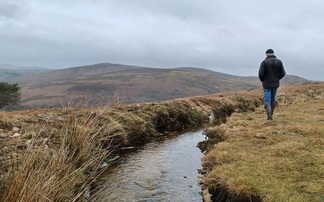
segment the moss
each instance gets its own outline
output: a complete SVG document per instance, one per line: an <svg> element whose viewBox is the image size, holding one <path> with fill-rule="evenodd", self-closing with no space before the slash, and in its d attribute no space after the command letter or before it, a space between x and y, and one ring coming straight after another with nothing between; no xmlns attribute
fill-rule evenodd
<svg viewBox="0 0 324 202"><path fill-rule="evenodd" d="M238 95L235 100L237 101L237 107L240 112L243 112L252 111L256 108L262 105L262 101L260 99L252 97L242 96L244 95Z"/></svg>
<svg viewBox="0 0 324 202"><path fill-rule="evenodd" d="M215 118L216 119L217 119L230 116L235 110L235 106L233 104L229 103L225 103L221 106L213 106L212 111Z"/></svg>
<svg viewBox="0 0 324 202"><path fill-rule="evenodd" d="M220 142L224 141L226 137L225 136L225 131L219 127L211 127L213 128L209 128L203 133L206 135L207 139L198 143L197 147L203 152L207 152L213 149L214 145L215 145Z"/></svg>
<svg viewBox="0 0 324 202"><path fill-rule="evenodd" d="M191 126L197 126L208 121L208 117L201 112L200 112L195 109L182 109L182 108L175 105L168 105L170 106L166 106L158 108L153 108L153 111L155 111L155 115L156 116L152 117L152 122L158 132L163 133L161 132L172 131L177 131L185 129Z"/></svg>

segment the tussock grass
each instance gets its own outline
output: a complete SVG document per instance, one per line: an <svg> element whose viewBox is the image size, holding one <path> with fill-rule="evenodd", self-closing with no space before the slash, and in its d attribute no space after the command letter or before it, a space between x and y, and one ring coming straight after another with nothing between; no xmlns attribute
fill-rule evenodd
<svg viewBox="0 0 324 202"><path fill-rule="evenodd" d="M227 123L208 130L213 134L217 131L225 131L222 136L224 141L217 144L211 144L212 149L209 150L203 160L203 165L207 173L205 179L204 186L208 188L214 195L214 201L218 201L216 196L220 196L225 193L232 199L238 196L243 196L251 199L256 196L262 197L262 201L269 201L273 202L282 201L293 202L324 201L324 195L324 119L324 89L323 83L318 85L315 89L298 89L280 96L278 108L275 110L274 121L265 121L266 116L263 107L258 108L256 111L248 113L235 113L229 118Z"/></svg>
<svg viewBox="0 0 324 202"><path fill-rule="evenodd" d="M4 113L0 117L0 124L2 128L10 136L4 139L0 139L1 151L7 146L6 153L2 153L1 158L0 199L2 201L74 201L92 200L85 197L101 171L100 167L105 158L109 159L110 152L114 149L128 145L133 146L146 143L153 136L163 134L167 131L181 130L187 127L196 126L207 121L207 116L195 109L184 107L180 103L170 104L150 104L140 107L136 105L128 106L119 106L104 108L73 108L65 107L61 109L42 109L16 112ZM15 138L11 137L13 127L19 128L20 136ZM95 194L96 190L90 192Z"/></svg>
<svg viewBox="0 0 324 202"><path fill-rule="evenodd" d="M108 155L110 151L102 147L103 143L109 142L110 133L102 134L101 131L104 127L98 125L98 116L91 113L84 116L77 117L77 114L71 114L59 132L60 136L60 144L49 148L47 144L38 145L35 141L32 141L36 144L31 144L17 159L12 159L13 162L8 172L3 175L1 201L22 201L26 202L30 201L76 201L84 198L84 193L89 190L89 187L99 174L98 170L101 164ZM105 127L114 132L114 126L107 123ZM36 140L38 137L33 137Z"/></svg>

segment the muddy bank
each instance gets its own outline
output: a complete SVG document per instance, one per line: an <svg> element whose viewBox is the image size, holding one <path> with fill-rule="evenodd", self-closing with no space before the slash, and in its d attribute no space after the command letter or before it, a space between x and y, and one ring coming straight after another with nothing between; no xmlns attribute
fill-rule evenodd
<svg viewBox="0 0 324 202"><path fill-rule="evenodd" d="M202 189L203 201L208 202L229 202L227 201L236 202L262 202L262 199L258 196L252 196L244 194L239 194L233 193L230 191L225 187L217 187L215 188L206 186L203 182L202 184ZM214 148L215 145L226 140L225 131L217 127L211 127L207 129L205 129L204 133L206 136L206 140L202 141L197 144L197 147L205 154ZM205 163L203 166L203 168L198 170L199 172L202 176L206 176L211 170L213 165L209 165ZM222 123L226 124L226 119L221 119Z"/></svg>

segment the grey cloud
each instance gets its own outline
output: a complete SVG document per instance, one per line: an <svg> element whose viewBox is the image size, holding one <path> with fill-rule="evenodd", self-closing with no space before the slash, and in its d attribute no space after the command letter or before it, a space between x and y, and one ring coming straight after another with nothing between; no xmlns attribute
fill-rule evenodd
<svg viewBox="0 0 324 202"><path fill-rule="evenodd" d="M111 62L158 67L196 66L238 75L256 75L257 70L267 48L275 49L277 56L282 59L287 69L288 74L296 74L307 78L322 80L324 73L322 69L323 60L321 55L324 51L324 30L321 25L324 24L324 16L321 10L324 6L324 1L318 0L303 1L297 0L293 3L276 0L268 1L248 0L244 1L230 0L226 1L168 0L162 1L140 0L73 0L69 1L31 0L17 1L1 1L0 5L0 63L9 63L23 65L32 65L52 67L66 67L103 62ZM1 23L3 19L15 19L9 23Z"/></svg>
<svg viewBox="0 0 324 202"><path fill-rule="evenodd" d="M28 7L23 1L15 0L10 0L12 1L6 0L2 0L0 3L0 20L1 18L14 19L20 17L28 13Z"/></svg>

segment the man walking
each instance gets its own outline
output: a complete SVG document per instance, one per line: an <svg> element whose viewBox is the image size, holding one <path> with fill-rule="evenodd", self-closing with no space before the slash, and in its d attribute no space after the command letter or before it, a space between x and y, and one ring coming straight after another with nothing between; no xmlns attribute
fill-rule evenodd
<svg viewBox="0 0 324 202"><path fill-rule="evenodd" d="M277 90L280 84L279 80L283 78L286 74L282 61L278 59L277 58L274 54L274 52L271 48L266 51L266 59L261 63L260 68L258 73L260 81L262 82L262 84L264 92L264 102L267 115L267 120L272 120L273 113L275 108L276 100L276 96Z"/></svg>

